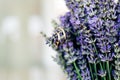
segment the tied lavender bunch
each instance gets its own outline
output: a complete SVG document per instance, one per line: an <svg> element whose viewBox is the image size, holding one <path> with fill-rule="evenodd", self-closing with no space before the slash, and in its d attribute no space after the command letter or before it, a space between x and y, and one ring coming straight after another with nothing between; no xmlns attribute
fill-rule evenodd
<svg viewBox="0 0 120 80"><path fill-rule="evenodd" d="M66 5L70 11L65 14L65 15L60 17L60 24L59 24L54 21L53 22L55 29L51 37L46 37L46 35L44 35L46 39L46 43L55 50L56 50L58 54L54 58L55 61L60 65L63 70L68 76L68 80L120 80L120 0L117 1L119 2L115 2L114 0L65 0L66 4Z"/></svg>

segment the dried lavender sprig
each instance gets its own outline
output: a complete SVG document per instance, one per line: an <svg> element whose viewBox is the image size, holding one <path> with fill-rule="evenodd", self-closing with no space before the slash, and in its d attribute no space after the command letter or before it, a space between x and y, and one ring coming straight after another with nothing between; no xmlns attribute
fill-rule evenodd
<svg viewBox="0 0 120 80"><path fill-rule="evenodd" d="M74 55L70 53L73 53L72 51L74 51L73 49L74 49L73 46L72 42L69 42L69 45L71 45L69 50L69 47L65 48L65 46L64 46L64 49L66 53L69 53L69 54L66 54L67 57L68 57L68 55L69 55L69 58L66 58L66 60L68 60L68 63L71 63L71 61L74 62L73 60L76 60L76 58L74 57ZM83 78L87 80L90 80L90 77L88 73L86 75L83 75ZM77 72L78 75L80 75L78 71L78 68L76 67L77 65L74 63L75 68L76 68ZM71 54L70 56L69 54ZM81 61L83 61L83 59ZM70 60L69 59L70 58ZM68 39L68 38L67 38ZM67 40L66 41L67 41ZM65 45L65 44L64 44ZM67 48L68 48L68 49ZM72 56L72 57L71 56ZM80 56L79 56L80 57ZM79 58L78 59L79 59ZM72 59L72 60L71 59ZM84 64L85 64L85 63ZM81 66L82 67L82 66ZM88 70L88 69L87 69Z"/></svg>
<svg viewBox="0 0 120 80"><path fill-rule="evenodd" d="M116 8L116 4L113 1L110 2L111 3L111 5L109 4L107 8L105 8L106 10L105 13L109 14L109 16L106 15L106 17L103 19L104 20L103 26L105 26L105 29L106 29L106 34L105 35L107 36L107 39L109 43L108 44L110 46L111 45L112 48L112 45L116 42L116 35L117 35L117 30L115 25L115 21L114 21L117 17L116 17L116 10L115 9ZM109 80L111 80L111 71L110 71L110 65L109 65L109 62L111 61L111 58L109 58L109 56L106 54L108 56L108 59L106 64L106 67L107 67L107 72L109 77ZM111 48L108 48L110 51L111 52ZM110 17L109 16L110 16ZM112 39L111 38L112 38ZM111 54L112 54L112 53Z"/></svg>
<svg viewBox="0 0 120 80"><path fill-rule="evenodd" d="M74 56L75 52L71 52L74 51L73 49L74 49L72 42L69 41L69 38L70 36L69 36L70 34L68 34L70 31L66 32L67 40L65 41L66 42L66 44L65 43L63 43L63 50L64 50L64 55L65 57L64 58L66 59L67 62L66 64L71 65L72 64L74 67L75 68L76 72L75 73L78 75L78 79L80 79L81 80L81 75L80 76L79 69L77 68L77 65L76 62L75 62L77 58ZM71 77L71 78L75 78L75 76ZM68 34L68 35L67 34ZM67 41L68 40L68 41ZM67 56L67 57L66 56Z"/></svg>
<svg viewBox="0 0 120 80"><path fill-rule="evenodd" d="M70 26L69 19L71 15L70 12L67 12L65 15L65 16L62 16L60 17L61 25L64 28L64 30L68 31L68 32L66 32L66 34L68 36L66 41L68 40L69 42L70 40L68 40L68 37L71 37L69 36L70 35L69 32L71 32L71 28L73 28L71 27L71 28L69 26ZM81 80L81 75L80 76L79 70L75 62L76 59L75 57L72 57L73 55L70 55L70 53L68 47L65 48L65 44L63 44L64 45L64 52L66 52L66 54L64 55L65 57L66 58L66 56L69 57L69 59L68 58L66 59L68 62L68 64L71 63L71 61L72 61L72 64L73 64L74 68L75 68L76 72L77 73L78 77ZM66 45L67 46L67 44ZM66 51L66 50L68 50ZM68 27L69 27L69 28ZM68 34L68 35L67 34ZM72 60L71 60L72 59Z"/></svg>
<svg viewBox="0 0 120 80"><path fill-rule="evenodd" d="M113 75L115 80L120 80L120 63L119 65L120 59L120 53L119 55L120 51L120 46L119 42L115 44L114 47L114 51L116 52L115 59L116 57L115 64L115 69Z"/></svg>
<svg viewBox="0 0 120 80"><path fill-rule="evenodd" d="M106 42L101 42L102 39L104 39L104 37L101 37L101 36L99 37L99 39L97 39L97 41L100 41L100 43L99 44L101 45L99 46L101 49L100 50L103 51L104 50L104 48L102 48L103 45L102 44ZM96 37L96 32L99 32L97 33L97 36L100 35L100 33L103 34L104 33L99 31L100 28L97 27L97 26L96 26L95 30L91 30L94 31ZM93 26L90 27L90 29L93 29ZM102 65L100 64L102 70L103 70ZM101 58L101 60L103 61L104 58ZM105 53L107 51L107 49L105 49ZM96 52L98 53L96 48ZM96 47L95 44L93 44ZM97 20L95 20L96 22ZM99 30L97 31L97 29ZM93 22L92 25L93 25ZM109 51L109 48L108 48ZM103 38L101 39L101 38ZM96 25L96 24L95 24ZM99 54L98 54L99 55Z"/></svg>
<svg viewBox="0 0 120 80"><path fill-rule="evenodd" d="M120 38L119 36L120 34L120 0L118 0L117 7L117 11L116 9L117 13L115 14L119 15L117 17L117 24L116 25L118 29L117 31L118 33L118 39L117 43L114 44L114 50L116 54L115 55L115 70L113 71L113 75L115 80L120 80L120 74L119 76L120 72L120 63L119 65L120 59L120 53L119 55L120 51L120 40L119 42Z"/></svg>
<svg viewBox="0 0 120 80"><path fill-rule="evenodd" d="M81 27L76 28L76 30L78 30L78 32L76 32L78 35L75 36L78 36L79 39L77 39L77 42L79 42L80 45L81 45L82 54L84 54L84 55L87 54L87 55L90 55L90 58L88 57L88 61L91 61L90 63L93 63L94 64L94 69L96 74L96 78L97 78L97 69L96 69L96 61L94 61L94 59L92 57L94 57L94 50L93 47L89 47L89 45L91 46L91 42L94 42L90 40L91 35L90 35L89 30L86 30L85 26L81 26ZM78 28L81 28L81 29L78 29ZM89 50L86 52L86 50ZM91 75L94 75L91 73ZM93 51L92 53L91 51ZM90 43L88 44L88 43ZM79 36L78 35L79 35ZM86 38L86 39L85 38ZM92 50L93 49L93 50ZM96 59L95 60L96 60ZM91 72L92 72L92 71Z"/></svg>
<svg viewBox="0 0 120 80"><path fill-rule="evenodd" d="M77 45L80 45L81 46L81 49L84 49L85 46L85 44L84 44L84 39L82 38L82 35L84 35L84 38L86 38L86 41L87 41L87 39L89 39L89 37L88 36L90 36L91 34L89 34L89 30L86 30L86 27L83 26L81 26L80 22L83 22L78 19L76 16L74 16L74 11L70 19L72 26L75 26L73 28L74 31L73 31L77 39ZM90 54L84 51L84 52L82 51L82 54L88 54L89 55ZM91 75L93 76L92 71L91 71ZM97 70L95 70L97 75ZM81 37L78 36L81 34ZM88 38L86 38L87 36ZM80 49L80 48L77 48ZM81 43L83 43L81 44ZM80 26L81 26L81 27ZM86 45L87 46L87 45Z"/></svg>
<svg viewBox="0 0 120 80"><path fill-rule="evenodd" d="M74 79L76 80L79 79L79 80L82 80L81 77L78 71L78 68L76 67L76 64L75 61L76 61L76 58L74 56L69 55L69 53L68 53L69 50L67 48L65 48L65 46L66 44L60 44L57 48L54 46L55 43L51 42L50 41L53 41L53 39L55 39L55 38L53 38L53 36L51 38L53 38L52 40L49 39L49 42L53 48L54 49L59 53L57 55L56 58L54 58L56 62L56 60L59 65L61 65L61 67L65 70L65 72L67 72L68 75L68 78L70 78L71 80L74 80ZM74 68L75 68L76 72L74 71ZM79 75L78 77L76 75ZM75 66L73 67L73 65ZM52 43L52 44L51 43ZM71 54L72 54L72 53ZM67 62L66 61L67 61ZM77 72L77 73L76 72Z"/></svg>
<svg viewBox="0 0 120 80"><path fill-rule="evenodd" d="M76 71L76 73L78 77L78 79L82 80L81 77L80 72L76 63L77 57L75 56L75 52L76 53L74 49L73 44L71 41L66 41L63 45L63 49L65 52L64 56L66 60L68 65L70 64L74 64L73 65Z"/></svg>
<svg viewBox="0 0 120 80"><path fill-rule="evenodd" d="M79 11L76 11L76 12L78 12L78 13L76 14L76 13L74 13L75 11L73 12L76 16L77 14L79 14ZM77 19L76 21L79 26ZM95 69L96 70L96 74L97 74L97 70ZM74 28L76 25L74 25ZM81 18L80 20L82 20ZM77 30L75 29L75 31ZM78 30L79 32L80 30ZM84 17L84 16L81 16ZM89 39L89 38L86 38ZM94 66L94 67L97 68ZM84 11L83 11L84 12ZM84 13L83 14L84 14ZM83 18L84 19L84 18ZM78 19L79 20L79 19ZM75 21L75 20L74 21ZM82 21L81 22L82 22ZM83 31L84 32L84 31Z"/></svg>
<svg viewBox="0 0 120 80"><path fill-rule="evenodd" d="M80 20L82 19L79 20L79 17L82 17L84 21L84 19L85 15L83 16L80 15L82 14L86 14L83 12L86 11L82 8L80 7L85 6L90 4L90 0L85 1L83 0L66 0L68 4L69 7L71 2L73 6L74 5L75 5L74 8L70 8L73 9L73 13L72 11L73 14L70 20L72 25L74 26L74 32L77 37L78 35L82 33L79 32L83 32L84 33L85 31L86 34L84 34L84 38L85 37L90 36L89 31L88 29L88 31L86 30L87 31L83 30L87 28L83 27L83 29L80 27L82 23L83 24L85 21L84 22ZM79 39L77 42L78 42L78 46L79 44L80 41L81 41L82 42L81 43L83 42L81 40L82 40L82 37L81 39L79 42ZM89 39L88 37L86 40L86 42L88 38ZM84 45L80 46L83 47L83 46ZM82 29L77 29L80 28ZM84 54L83 52L82 54ZM78 5L77 6L77 4L78 4ZM77 16L76 17L76 15L77 15ZM77 33L77 31L78 31L78 32ZM88 33L89 34L87 34L87 33ZM85 36L85 35L86 35L87 36ZM87 46L87 45L86 44L86 46ZM88 53L87 52L87 54L88 54Z"/></svg>
<svg viewBox="0 0 120 80"><path fill-rule="evenodd" d="M86 38L86 40L85 41L90 41L90 42L93 42L92 40L90 40L90 38L91 36L90 36L89 30L86 30L86 31L84 29L86 29L84 26L83 29L77 29L81 27L77 27L80 26L78 23L76 24L76 23L73 23L74 29L76 34L77 33L79 35L79 34L83 34L84 33L84 38ZM85 44L83 44L84 42L81 41L81 40L78 40L77 42L80 42L81 41L82 44L83 44L81 47L83 47L83 45L85 46ZM95 69L96 70L96 74L97 74L97 70ZM79 32L83 32L83 33L79 33ZM79 38L82 39L82 37ZM76 31L78 31L78 33ZM88 46L88 44L86 46ZM86 32L88 32L86 33ZM85 36L85 35L87 35ZM86 48L87 49L87 47ZM95 66L94 67L95 68ZM75 20L74 20L75 21ZM77 21L77 20L76 21ZM88 34L87 33L88 33ZM77 36L77 35L76 36ZM89 37L88 36L89 36ZM87 37L88 37L88 38ZM88 42L87 42L88 43ZM86 52L85 53L86 53ZM105 80L105 79L104 80Z"/></svg>
<svg viewBox="0 0 120 80"><path fill-rule="evenodd" d="M90 72L87 66L87 63L85 62L87 62L84 56L83 56L81 51L79 49L78 51L78 55L77 53L78 58L77 63L79 66L80 71L81 70L82 79L85 80L91 80Z"/></svg>
<svg viewBox="0 0 120 80"><path fill-rule="evenodd" d="M74 66L76 69L77 70L77 74L79 74L80 75L81 74L81 78L82 78L82 80L91 80L90 73L89 70L87 68L86 62L82 55L80 55L81 54L79 50L76 50L73 48L73 45L72 42L69 42L70 46L69 47L71 48L67 50L70 56L70 55L75 58L72 58L74 60L76 58L76 61L74 62ZM71 63L71 60L67 62ZM74 56L73 56L73 53L75 53ZM67 60L69 60L68 58ZM81 73L79 74L79 73ZM66 48L65 48L66 49ZM68 54L67 55L68 55ZM73 61L72 62L73 62ZM75 63L76 63L76 64ZM78 67L79 66L79 67ZM87 72L86 72L87 71Z"/></svg>
<svg viewBox="0 0 120 80"><path fill-rule="evenodd" d="M114 43L116 40L114 36L112 36L112 37L114 37L114 38L110 39L111 38L111 35L110 38L108 38L108 40L112 40L113 39L112 43ZM107 51L109 52L109 50L110 48L108 48L108 50L107 49L105 49L105 53ZM115 19L116 16L115 16L115 14L112 16L113 19ZM109 73L109 79L112 79L110 78L110 73L108 72ZM116 31L115 29L112 29L112 30ZM101 50L104 50L104 48L101 49ZM114 9L112 9L114 13ZM100 28L96 28L100 30ZM108 34L111 34L108 32ZM100 43L101 44L104 42ZM110 29L109 27L108 29ZM109 58L107 58L109 60ZM97 31L100 32L100 31ZM99 46L102 47L102 46ZM111 19L111 17L110 18ZM111 42L109 41L109 42ZM111 60L111 58L110 59ZM109 10L108 10L109 11ZM96 21L96 20L95 21ZM90 21L91 22L91 21ZM107 23L107 22L106 22ZM112 32L113 32L113 31ZM101 33L102 33L102 32ZM99 34L99 33L98 33ZM116 34L116 33L115 33ZM105 34L104 34L105 35ZM103 40L103 39L102 39ZM100 41L101 41L101 40ZM106 44L105 44L106 45ZM104 59L104 58L103 58ZM108 67L109 68L109 67ZM109 71L109 70L108 71Z"/></svg>

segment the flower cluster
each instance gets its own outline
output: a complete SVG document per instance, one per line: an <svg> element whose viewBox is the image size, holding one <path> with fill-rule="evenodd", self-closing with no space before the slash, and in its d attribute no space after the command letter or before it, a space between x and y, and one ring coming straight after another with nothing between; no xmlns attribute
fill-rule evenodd
<svg viewBox="0 0 120 80"><path fill-rule="evenodd" d="M119 2L114 2L114 0L65 0L67 6L70 11L68 12L64 15L60 17L60 25L55 22L52 23L56 26L54 32L51 37L46 37L47 42L52 48L58 52L58 53L54 59L62 68L67 75L69 80L120 80L120 0L117 1Z"/></svg>

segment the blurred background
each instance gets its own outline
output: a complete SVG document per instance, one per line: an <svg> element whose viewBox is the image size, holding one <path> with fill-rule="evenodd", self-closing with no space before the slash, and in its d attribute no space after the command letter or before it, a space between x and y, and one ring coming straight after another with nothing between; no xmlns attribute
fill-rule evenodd
<svg viewBox="0 0 120 80"><path fill-rule="evenodd" d="M51 22L54 19L58 19L60 15L62 15L69 10L66 8L64 0L0 0L0 80L66 80L66 76L58 65L54 62L51 56L55 56L56 52L54 51L45 44L45 40L44 39L40 34L41 30L42 31L48 35L49 37L53 30L53 28Z"/></svg>

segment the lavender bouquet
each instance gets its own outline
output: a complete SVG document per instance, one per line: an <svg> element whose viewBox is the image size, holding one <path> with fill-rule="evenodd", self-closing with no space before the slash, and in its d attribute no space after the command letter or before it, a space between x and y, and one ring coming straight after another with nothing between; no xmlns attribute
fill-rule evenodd
<svg viewBox="0 0 120 80"><path fill-rule="evenodd" d="M51 37L46 37L46 42L58 53L54 59L61 67L63 70L68 76L68 80L120 80L120 0L117 3L113 0L65 0L66 4L70 11L65 14L65 15L60 17L60 22L59 24L54 21L53 22L55 29Z"/></svg>

